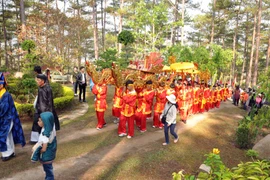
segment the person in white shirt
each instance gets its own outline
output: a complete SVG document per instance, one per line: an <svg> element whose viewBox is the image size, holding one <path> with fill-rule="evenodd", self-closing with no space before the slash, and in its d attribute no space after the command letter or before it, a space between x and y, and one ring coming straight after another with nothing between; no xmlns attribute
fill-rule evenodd
<svg viewBox="0 0 270 180"><path fill-rule="evenodd" d="M169 144L169 137L168 132L170 128L170 132L174 137L174 143L177 143L179 138L177 134L175 133L176 121L177 110L176 103L176 98L174 94L170 94L172 95L166 96L166 97L168 101L166 104L164 109L162 113L160 118L162 119L163 116L166 116L166 123L165 121L164 126L165 142L163 144L164 146Z"/></svg>

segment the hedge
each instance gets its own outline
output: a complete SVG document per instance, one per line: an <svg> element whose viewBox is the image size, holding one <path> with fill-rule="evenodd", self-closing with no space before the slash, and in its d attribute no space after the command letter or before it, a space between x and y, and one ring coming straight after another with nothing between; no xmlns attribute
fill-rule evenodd
<svg viewBox="0 0 270 180"><path fill-rule="evenodd" d="M60 110L68 106L72 103L74 96L73 90L68 87L64 86L63 89L64 93L63 91L64 96L63 97L59 97L54 99L54 105L56 110ZM34 112L34 108L33 104L23 104L15 103L15 105L19 115L29 115L33 113Z"/></svg>

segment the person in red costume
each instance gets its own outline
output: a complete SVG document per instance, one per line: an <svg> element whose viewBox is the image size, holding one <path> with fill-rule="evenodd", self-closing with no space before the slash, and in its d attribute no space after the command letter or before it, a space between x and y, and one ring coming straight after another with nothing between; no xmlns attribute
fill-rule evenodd
<svg viewBox="0 0 270 180"><path fill-rule="evenodd" d="M219 108L220 107L220 103L222 99L221 98L221 93L220 84L218 84L218 88L216 92L216 108Z"/></svg>
<svg viewBox="0 0 270 180"><path fill-rule="evenodd" d="M188 115L189 101L188 90L186 89L186 85L187 85L185 81L182 88L179 92L178 97L177 95L178 99L178 104L180 112L180 117L182 121L186 124L187 119Z"/></svg>
<svg viewBox="0 0 270 180"><path fill-rule="evenodd" d="M226 102L228 98L229 94L228 84L226 82L224 89L224 99L222 99Z"/></svg>
<svg viewBox="0 0 270 180"><path fill-rule="evenodd" d="M137 95L136 105L137 109L136 107L135 117L136 125L140 130L141 124L142 114L142 110L143 106L142 108L143 96L144 96L143 93L143 87L137 87L136 89Z"/></svg>
<svg viewBox="0 0 270 180"><path fill-rule="evenodd" d="M140 130L141 132L145 132L146 130L146 118L151 114L152 110L153 100L155 95L155 91L153 90L152 85L153 84L151 80L148 80L146 83L146 89L143 90L143 94L142 109L141 123Z"/></svg>
<svg viewBox="0 0 270 180"><path fill-rule="evenodd" d="M194 95L193 106L193 114L197 114L199 111L199 99L200 89L197 82L195 82L195 86L193 91Z"/></svg>
<svg viewBox="0 0 270 180"><path fill-rule="evenodd" d="M123 87L115 87L115 92L113 100L113 103L112 114L115 118L116 116L116 120L114 120L114 123L118 123L119 121L119 120L121 113L122 103L122 99L121 97L123 93Z"/></svg>
<svg viewBox="0 0 270 180"><path fill-rule="evenodd" d="M94 85L92 91L94 95L95 93L97 100L96 98L95 104L95 108L96 114L98 121L98 123L96 129L99 130L103 128L106 124L104 117L104 113L107 108L106 96L107 94L107 86L104 82L103 80Z"/></svg>
<svg viewBox="0 0 270 180"><path fill-rule="evenodd" d="M201 83L199 91L199 112L202 113L205 111L205 107L206 101L204 97L204 83Z"/></svg>
<svg viewBox="0 0 270 180"><path fill-rule="evenodd" d="M137 94L135 90L134 91L134 86L133 81L129 80L127 80L126 85L126 90L124 90L124 92L122 96L123 105L122 106L120 119L118 129L118 133L120 137L126 136L127 135L126 130L126 123L128 123L128 134L127 138L132 138L134 135L134 119L135 115L136 103Z"/></svg>
<svg viewBox="0 0 270 180"><path fill-rule="evenodd" d="M167 96L170 96L168 95L174 94L176 97L175 84L173 83L172 82L166 92Z"/></svg>
<svg viewBox="0 0 270 180"><path fill-rule="evenodd" d="M192 109L193 105L194 97L193 87L191 86L191 82L188 82L187 86L188 94L188 100L189 98L188 103L188 116L193 114L193 107Z"/></svg>
<svg viewBox="0 0 270 180"><path fill-rule="evenodd" d="M205 110L208 112L210 108L210 100L211 102L210 95L210 90L207 84L205 84L205 86L203 96L205 100Z"/></svg>
<svg viewBox="0 0 270 180"><path fill-rule="evenodd" d="M165 87L165 83L164 82L160 82L159 84L159 88L157 89L155 94L156 98L156 101L154 107L154 111L153 124L153 128L158 128L162 129L163 127L163 125L160 120L160 116L162 113L164 108L167 101L166 96L167 96Z"/></svg>

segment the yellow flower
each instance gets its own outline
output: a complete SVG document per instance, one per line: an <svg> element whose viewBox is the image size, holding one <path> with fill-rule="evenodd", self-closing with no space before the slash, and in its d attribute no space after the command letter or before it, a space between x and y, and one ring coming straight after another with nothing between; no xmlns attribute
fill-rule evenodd
<svg viewBox="0 0 270 180"><path fill-rule="evenodd" d="M215 154L219 154L220 152L218 148L213 148L213 153Z"/></svg>

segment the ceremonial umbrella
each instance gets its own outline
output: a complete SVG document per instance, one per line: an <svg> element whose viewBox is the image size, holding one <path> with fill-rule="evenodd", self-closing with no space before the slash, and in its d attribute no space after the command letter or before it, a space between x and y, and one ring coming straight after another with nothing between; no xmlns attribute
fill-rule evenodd
<svg viewBox="0 0 270 180"><path fill-rule="evenodd" d="M195 65L193 63L189 62L181 62L177 63L174 63L170 65L170 68L173 70L180 72L180 70L194 69L195 67Z"/></svg>
<svg viewBox="0 0 270 180"><path fill-rule="evenodd" d="M185 72L189 74L197 74L201 72L195 69L189 69L187 70L182 71Z"/></svg>
<svg viewBox="0 0 270 180"><path fill-rule="evenodd" d="M171 68L169 66L165 65L162 69L162 71L171 71Z"/></svg>

